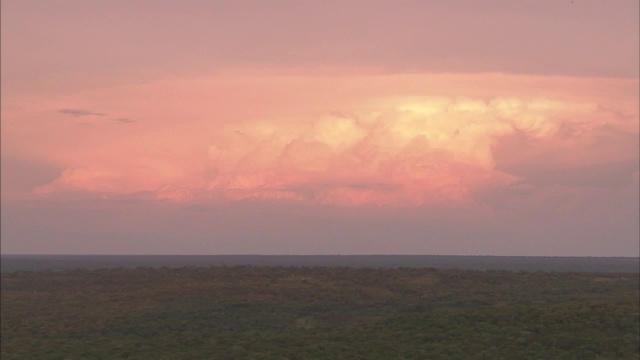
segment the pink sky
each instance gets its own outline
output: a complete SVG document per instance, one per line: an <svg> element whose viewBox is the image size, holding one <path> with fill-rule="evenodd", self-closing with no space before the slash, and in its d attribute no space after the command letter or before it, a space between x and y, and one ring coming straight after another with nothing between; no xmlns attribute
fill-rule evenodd
<svg viewBox="0 0 640 360"><path fill-rule="evenodd" d="M10 1L2 1L2 253L209 254L424 254L639 256L639 10L637 1L241 1Z"/></svg>

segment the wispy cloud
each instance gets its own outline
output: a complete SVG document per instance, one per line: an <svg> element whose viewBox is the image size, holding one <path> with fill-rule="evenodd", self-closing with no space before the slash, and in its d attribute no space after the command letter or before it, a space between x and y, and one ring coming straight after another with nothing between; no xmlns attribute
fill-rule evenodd
<svg viewBox="0 0 640 360"><path fill-rule="evenodd" d="M58 111L60 113L76 117L87 116L104 116L107 114L94 112L82 109L65 108Z"/></svg>
<svg viewBox="0 0 640 360"><path fill-rule="evenodd" d="M122 123L132 123L136 121L136 120L129 118L116 118L112 120Z"/></svg>

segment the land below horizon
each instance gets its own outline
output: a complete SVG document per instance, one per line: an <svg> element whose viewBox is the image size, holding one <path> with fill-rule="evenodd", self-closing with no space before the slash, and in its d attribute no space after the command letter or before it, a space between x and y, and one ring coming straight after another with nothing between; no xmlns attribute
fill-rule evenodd
<svg viewBox="0 0 640 360"><path fill-rule="evenodd" d="M613 359L636 359L639 354L639 277L638 273L610 273L440 269L423 267L404 268L264 266L156 267L145 266L136 268L79 269L55 271L14 271L1 273L2 359L150 359L515 359Z"/></svg>

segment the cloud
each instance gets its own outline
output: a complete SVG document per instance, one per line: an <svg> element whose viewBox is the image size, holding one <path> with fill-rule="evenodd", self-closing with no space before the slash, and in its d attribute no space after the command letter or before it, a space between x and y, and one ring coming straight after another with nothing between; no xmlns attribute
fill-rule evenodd
<svg viewBox="0 0 640 360"><path fill-rule="evenodd" d="M196 188L189 191L235 199L284 199L315 203L354 206L368 205L387 206L420 206L426 204L465 204L477 189L495 182L503 184L520 180L524 173L501 165L496 169L494 140L519 132L536 142L550 141L559 131L558 114L581 114L569 104L553 104L545 100L473 99L441 99L419 98L410 100L398 99L355 117L336 117L322 115L293 130L271 121L255 121L210 130L212 142L207 152L212 175L201 177L207 188ZM158 198L186 201L192 196L178 196L176 191L156 190L167 186L185 188L184 179L167 177L166 171L152 166L143 172L114 168L105 163L67 170L48 190L75 189L93 191L122 192L156 191ZM171 168L181 168L180 164L168 157ZM196 174L197 169L185 169L187 178ZM551 151L552 147L545 144L544 151ZM568 151L576 150L568 143ZM518 159L527 157L522 153Z"/></svg>
<svg viewBox="0 0 640 360"><path fill-rule="evenodd" d="M81 109L72 109L66 108L58 111L60 113L61 113L76 117L87 116L104 116L107 114L101 113L99 113Z"/></svg>
<svg viewBox="0 0 640 360"><path fill-rule="evenodd" d="M520 131L498 138L492 147L492 151L496 164L495 169L520 177L523 182L539 186L566 185L571 186L604 187L616 187L628 185L640 166L640 156L638 152L640 146L638 134L608 125L595 126L588 130L582 129L585 124L565 124L551 136L536 139Z"/></svg>
<svg viewBox="0 0 640 360"><path fill-rule="evenodd" d="M48 129L61 134L23 148L65 169L56 180L37 189L41 195L77 191L151 197L179 202L259 199L342 206L421 207L425 206L456 207L476 206L487 198L487 191L518 195L509 189L539 189L552 186L595 187L622 186L637 168L637 112L631 90L638 82L603 79L582 79L511 77L498 74L468 76L446 75L348 76L334 77L250 73L212 81L180 79L131 87L104 90L83 95L103 107L125 109L133 118L113 119L124 123L136 117L154 118L153 125L142 124L124 133L120 127L97 126L92 129ZM60 101L82 103L84 96ZM153 109L139 104L153 102ZM182 98L178 106L171 98ZM484 84L480 93L476 84Z"/></svg>
<svg viewBox="0 0 640 360"><path fill-rule="evenodd" d="M60 174L60 169L53 166L47 163L28 158L21 158L8 155L2 157L1 167L2 171L0 173L2 181L3 196L6 195L6 191L13 191L23 193L31 191L35 187L45 185L55 180Z"/></svg>
<svg viewBox="0 0 640 360"><path fill-rule="evenodd" d="M129 118L117 118L112 120L117 121L123 123L132 123L136 121L136 120Z"/></svg>

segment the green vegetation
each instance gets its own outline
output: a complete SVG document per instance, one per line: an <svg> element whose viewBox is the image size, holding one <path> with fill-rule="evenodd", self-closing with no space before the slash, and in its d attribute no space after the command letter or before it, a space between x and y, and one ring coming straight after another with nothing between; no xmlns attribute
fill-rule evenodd
<svg viewBox="0 0 640 360"><path fill-rule="evenodd" d="M640 354L639 274L614 274L441 270L421 268L383 269L379 268L232 267L145 268L3 273L1 281L1 359L10 359L510 359L637 359Z"/></svg>

